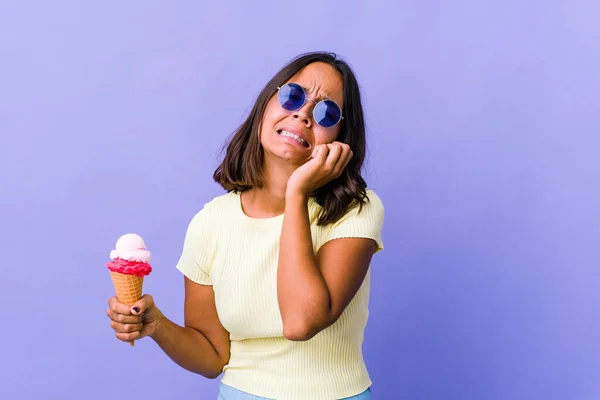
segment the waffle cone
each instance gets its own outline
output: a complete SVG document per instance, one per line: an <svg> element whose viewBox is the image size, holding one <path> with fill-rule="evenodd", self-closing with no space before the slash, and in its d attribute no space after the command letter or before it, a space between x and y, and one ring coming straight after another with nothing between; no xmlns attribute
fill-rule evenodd
<svg viewBox="0 0 600 400"><path fill-rule="evenodd" d="M122 303L128 305L132 305L142 297L142 289L144 277L139 277L137 276L110 271L109 270L116 294L117 300ZM134 341L130 341L130 345L133 346Z"/></svg>
<svg viewBox="0 0 600 400"><path fill-rule="evenodd" d="M110 271L110 273L118 301L127 305L132 305L142 297L142 289L144 277L140 277L133 275L124 274L116 272Z"/></svg>

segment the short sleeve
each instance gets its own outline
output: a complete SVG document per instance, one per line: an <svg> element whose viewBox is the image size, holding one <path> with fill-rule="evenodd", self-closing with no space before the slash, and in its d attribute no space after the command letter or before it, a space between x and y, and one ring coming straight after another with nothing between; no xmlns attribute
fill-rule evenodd
<svg viewBox="0 0 600 400"><path fill-rule="evenodd" d="M211 274L215 250L211 238L215 236L210 232L213 228L209 222L208 213L205 206L202 210L195 215L188 226L184 241L182 253L176 267L180 271L188 278L194 282L205 285L212 285Z"/></svg>
<svg viewBox="0 0 600 400"><path fill-rule="evenodd" d="M367 193L368 198L367 203L363 205L359 213L359 207L357 206L348 211L341 219L334 223L327 235L326 241L341 238L369 238L374 240L377 246L375 252L376 253L384 248L382 238L382 231L384 219L384 207L382 201L374 192L369 190Z"/></svg>

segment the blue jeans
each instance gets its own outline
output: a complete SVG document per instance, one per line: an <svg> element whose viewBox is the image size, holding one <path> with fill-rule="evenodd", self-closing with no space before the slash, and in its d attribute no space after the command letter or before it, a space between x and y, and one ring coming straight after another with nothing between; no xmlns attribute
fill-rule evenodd
<svg viewBox="0 0 600 400"><path fill-rule="evenodd" d="M220 385L217 400L270 400L263 397L257 396L241 391L230 386L226 385L221 382ZM370 388L360 394L342 399L339 400L371 400Z"/></svg>

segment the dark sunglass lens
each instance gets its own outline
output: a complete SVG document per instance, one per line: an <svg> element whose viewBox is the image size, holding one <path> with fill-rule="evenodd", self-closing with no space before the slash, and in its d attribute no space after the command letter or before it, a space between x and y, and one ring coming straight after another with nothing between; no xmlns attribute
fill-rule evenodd
<svg viewBox="0 0 600 400"><path fill-rule="evenodd" d="M279 103L282 107L288 111L292 111L300 109L303 105L305 101L305 96L304 91L301 86L292 83L284 85L279 91L278 96Z"/></svg>
<svg viewBox="0 0 600 400"><path fill-rule="evenodd" d="M318 103L314 110L314 117L316 122L320 125L324 127L331 127L335 125L340 121L341 117L341 111L338 105L334 102L330 100L325 100Z"/></svg>

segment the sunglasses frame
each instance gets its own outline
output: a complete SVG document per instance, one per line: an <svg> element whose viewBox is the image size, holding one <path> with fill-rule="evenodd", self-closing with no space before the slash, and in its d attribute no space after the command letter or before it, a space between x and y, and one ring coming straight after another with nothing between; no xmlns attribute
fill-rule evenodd
<svg viewBox="0 0 600 400"><path fill-rule="evenodd" d="M313 103L314 105L312 112L313 120L320 126L324 128L332 128L336 126L344 119L342 110L340 106L334 101L330 99L323 99L317 102L308 97L306 92L302 86L294 82L290 82L278 87L277 86L278 92L284 87L290 85L295 85L299 87L302 91L304 96L304 101L298 108L291 110L286 109L282 106L278 95L278 101L281 107L288 111L297 111L301 109L305 105L307 100ZM340 112L340 117L338 121L334 125L326 127L318 123L315 117L314 113L317 105L326 101L330 101L334 103L338 108Z"/></svg>

